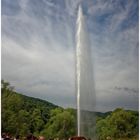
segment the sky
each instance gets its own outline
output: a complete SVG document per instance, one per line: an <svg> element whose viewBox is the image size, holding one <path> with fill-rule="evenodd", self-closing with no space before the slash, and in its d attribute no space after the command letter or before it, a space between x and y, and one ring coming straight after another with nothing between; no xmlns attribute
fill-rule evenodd
<svg viewBox="0 0 140 140"><path fill-rule="evenodd" d="M2 31L2 79L9 81L12 86L14 86L16 91L26 95L46 100L55 104L66 108L69 107L76 107L75 72L75 58L76 42L75 38L76 30L76 22L78 6L81 3L83 9L83 13L85 17L92 50L93 73L96 96L96 110L104 112L105 111L113 110L118 107L122 107L126 109L138 110L138 95L139 91L138 80L138 49L139 45L138 34L138 0L60 0L2 0L2 13L1 17Z"/></svg>

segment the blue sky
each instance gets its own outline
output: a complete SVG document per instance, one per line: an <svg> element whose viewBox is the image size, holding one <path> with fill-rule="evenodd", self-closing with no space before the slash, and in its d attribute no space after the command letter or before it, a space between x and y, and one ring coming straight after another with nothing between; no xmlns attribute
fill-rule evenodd
<svg viewBox="0 0 140 140"><path fill-rule="evenodd" d="M77 7L81 1L86 21L91 43L93 58L93 65L97 105L96 107L98 111L106 111L111 110L117 107L123 107L127 109L138 109L138 48L139 44L138 35L138 0L59 0L2 0L2 78L10 82L15 87L16 91L20 92L26 95L36 97L47 100L63 107L76 107L75 78L75 35L76 29Z"/></svg>

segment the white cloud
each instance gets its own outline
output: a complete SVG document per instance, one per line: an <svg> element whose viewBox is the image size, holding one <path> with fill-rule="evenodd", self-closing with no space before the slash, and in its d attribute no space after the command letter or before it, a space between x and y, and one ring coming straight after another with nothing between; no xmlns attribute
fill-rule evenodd
<svg viewBox="0 0 140 140"><path fill-rule="evenodd" d="M23 0L19 2L21 9L19 13L15 15L2 15L2 78L9 81L18 91L30 96L38 97L66 107L70 106L75 107L75 48L75 37L74 35L76 11L78 5L80 1L66 1L63 9L55 3L47 1L43 1L47 8L42 7L38 7L38 5L29 5L28 1ZM132 89L138 89L138 25L127 28L124 30L117 32L116 31L119 27L121 23L127 19L133 3L129 1L125 11L121 6L122 11L117 11L107 20L105 25L106 29L99 34L96 34L93 29L90 34L91 43L93 50L94 76L95 88L97 96L97 109L101 111L110 110L119 106L122 106L128 108L137 109L138 102L137 100L138 94L133 95L125 91L116 90L115 87L124 87ZM104 1L98 1L98 3L93 3L89 0L87 3L89 6L87 18L92 28L99 30L98 27L102 27L97 22L94 17L107 12L112 12L114 9L112 4L102 2ZM31 6L39 10L39 13L43 12L42 16L34 14Z"/></svg>

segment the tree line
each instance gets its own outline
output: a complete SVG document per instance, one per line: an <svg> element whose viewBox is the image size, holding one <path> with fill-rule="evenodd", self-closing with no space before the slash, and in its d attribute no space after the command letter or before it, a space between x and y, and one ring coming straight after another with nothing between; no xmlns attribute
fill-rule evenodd
<svg viewBox="0 0 140 140"><path fill-rule="evenodd" d="M30 133L31 133L36 136L42 135L49 139L59 138L60 139L67 139L72 136L76 136L76 123L77 125L76 118L76 110L71 108L65 109L49 102L31 97L25 96L16 92L15 92L13 87L11 87L9 83L2 80L1 83L1 104L2 106L1 110L2 128L2 132L7 132L15 136L17 135L24 136ZM124 138L124 139L128 138L132 138L136 139L138 136L138 115L139 115L137 111L133 111L125 110L122 108L118 108L111 112L105 113L96 113L96 135L97 139L102 140L104 140L108 137L115 139Z"/></svg>

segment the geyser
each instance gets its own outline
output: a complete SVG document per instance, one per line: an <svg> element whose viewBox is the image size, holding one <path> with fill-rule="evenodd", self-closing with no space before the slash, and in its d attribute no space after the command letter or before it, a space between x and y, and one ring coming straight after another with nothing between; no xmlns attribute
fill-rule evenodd
<svg viewBox="0 0 140 140"><path fill-rule="evenodd" d="M78 136L83 136L87 138L94 139L95 139L95 114L94 116L95 108L95 95L93 79L93 69L91 51L89 38L84 16L82 11L82 7L80 5L78 11L77 24L76 43L76 82L77 102L77 120Z"/></svg>

